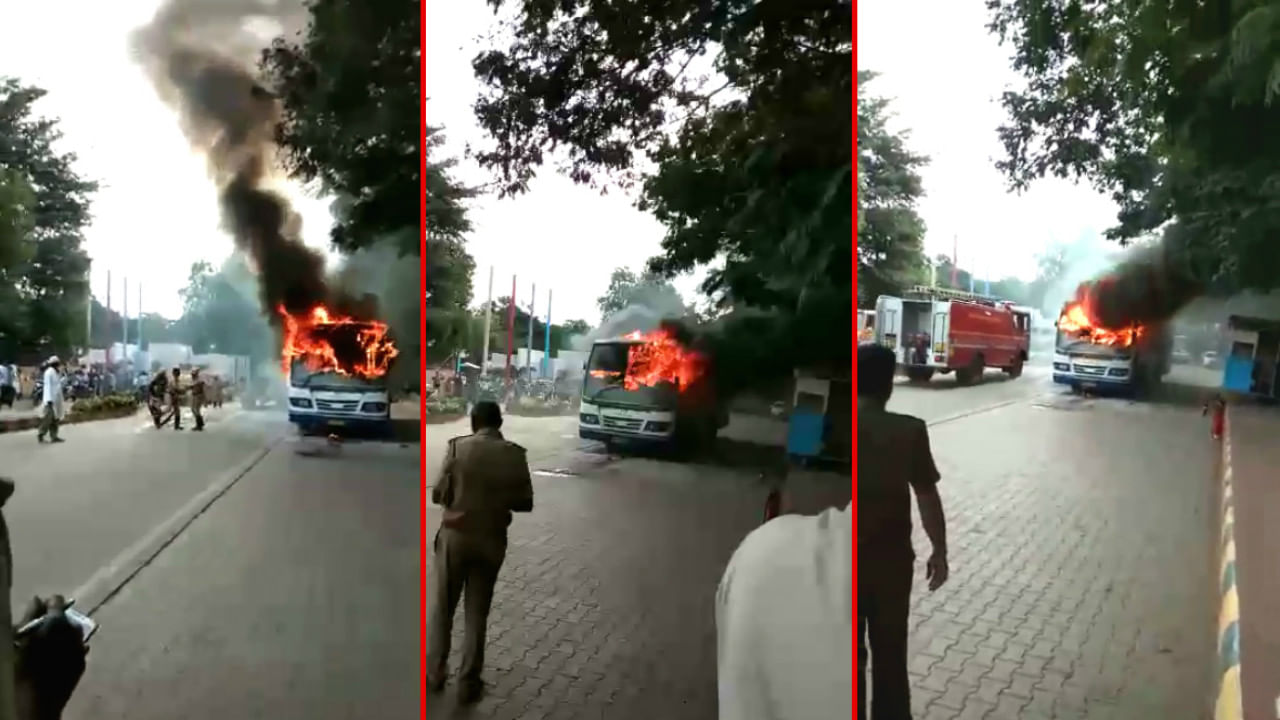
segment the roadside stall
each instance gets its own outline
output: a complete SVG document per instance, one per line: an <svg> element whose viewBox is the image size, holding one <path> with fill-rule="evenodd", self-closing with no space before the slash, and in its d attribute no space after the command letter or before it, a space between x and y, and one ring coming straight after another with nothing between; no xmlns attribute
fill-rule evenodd
<svg viewBox="0 0 1280 720"><path fill-rule="evenodd" d="M790 458L804 464L818 461L844 463L851 461L850 435L852 428L852 385L849 378L799 370L795 374L792 404L787 433L787 453Z"/></svg>
<svg viewBox="0 0 1280 720"><path fill-rule="evenodd" d="M1277 375L1280 370L1280 321L1251 317L1233 315L1229 319L1226 333L1228 349L1227 356L1223 365L1222 389L1232 393L1275 401L1277 394Z"/></svg>

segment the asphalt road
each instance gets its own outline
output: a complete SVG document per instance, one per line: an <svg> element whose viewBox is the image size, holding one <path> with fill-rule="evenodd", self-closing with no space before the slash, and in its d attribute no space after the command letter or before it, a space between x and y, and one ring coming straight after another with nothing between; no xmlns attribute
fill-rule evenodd
<svg viewBox="0 0 1280 720"><path fill-rule="evenodd" d="M950 525L952 581L933 596L918 587L912 602L911 669L917 718L1202 718L1209 706L1213 618L1212 449L1194 390L1177 388L1151 402L1074 397L1052 386L1046 367L1036 367L1014 381L992 372L977 386L961 388L945 377L922 387L899 384L892 407L929 420ZM577 440L575 418L507 419L506 435L527 448L534 472L535 510L512 524L510 554L498 584L490 643L489 696L464 716L447 695L428 699L428 711L442 717L703 718L715 716L713 596L725 562L743 536L758 525L765 491L750 461L681 464L657 457L606 455L598 444ZM801 472L791 478L804 511L849 500L848 476ZM735 418L730 435L740 440L782 435L768 420ZM462 422L427 427L428 455L438 454L449 436L467 431ZM1187 381L1188 369L1177 369L1172 380ZM439 523L435 509L428 513L428 529ZM916 542L922 556L928 547L922 535Z"/></svg>
<svg viewBox="0 0 1280 720"><path fill-rule="evenodd" d="M0 435L4 472L14 478L18 489L5 508L14 550L16 603L34 592L71 593L102 625L93 642L88 671L66 714L66 718L307 718L417 717L418 710L419 504L418 447L356 442L334 450L322 440L298 441L278 415L229 407L211 411L206 433L147 427L145 416L65 427L66 444L37 446L33 432Z"/></svg>

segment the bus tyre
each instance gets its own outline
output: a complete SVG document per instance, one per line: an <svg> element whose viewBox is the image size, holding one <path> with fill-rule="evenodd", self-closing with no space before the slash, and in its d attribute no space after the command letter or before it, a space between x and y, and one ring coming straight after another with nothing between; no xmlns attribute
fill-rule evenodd
<svg viewBox="0 0 1280 720"><path fill-rule="evenodd" d="M1012 379L1015 379L1020 377L1023 371L1023 363L1021 359L1019 359L1010 367L1005 369L1006 374Z"/></svg>
<svg viewBox="0 0 1280 720"><path fill-rule="evenodd" d="M908 367L906 371L907 378L912 382L922 383L926 383L930 381L933 375L933 368Z"/></svg>

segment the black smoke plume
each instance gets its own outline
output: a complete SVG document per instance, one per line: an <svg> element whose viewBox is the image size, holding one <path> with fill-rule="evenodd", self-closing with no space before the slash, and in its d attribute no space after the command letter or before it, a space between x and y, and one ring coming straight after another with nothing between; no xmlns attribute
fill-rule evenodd
<svg viewBox="0 0 1280 720"><path fill-rule="evenodd" d="M370 298L351 299L332 292L326 280L324 257L304 244L301 238L301 219L284 196L269 187L275 167L274 131L281 115L278 100L257 82L254 69L257 56L271 39L253 31L255 26L267 26L266 34L284 33L304 26L306 15L302 2L277 0L170 0L164 3L150 23L136 31L131 43L136 59L147 72L160 97L179 113L185 135L193 147L206 157L210 174L218 188L223 226L233 237L238 249L248 255L259 277L261 309L278 325L281 306L290 314L305 313L321 303L340 313L370 317Z"/></svg>
<svg viewBox="0 0 1280 720"><path fill-rule="evenodd" d="M1160 239L1149 246L1137 248L1114 269L1099 279L1081 286L1077 299L1083 300L1086 293L1096 322L1105 327L1114 328L1164 323L1208 289L1204 267L1197 260L1186 235L1176 225L1164 232Z"/></svg>

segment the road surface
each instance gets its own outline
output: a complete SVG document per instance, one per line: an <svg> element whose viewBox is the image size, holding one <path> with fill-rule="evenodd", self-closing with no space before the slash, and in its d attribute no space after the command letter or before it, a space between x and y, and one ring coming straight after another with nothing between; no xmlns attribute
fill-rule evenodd
<svg viewBox="0 0 1280 720"><path fill-rule="evenodd" d="M1199 407L1185 391L1151 403L1072 397L1052 387L1046 367L1031 367L1015 382L991 372L981 385L961 389L943 377L925 387L897 386L892 406L930 420L950 526L952 581L932 597L917 587L911 626L913 698L918 718L1202 718L1209 699L1214 609L1211 589L1212 451ZM743 536L759 524L764 494L752 462L770 455L760 451L737 463L678 464L651 457L608 457L597 444L577 440L574 418L527 419L508 417L506 435L527 448L534 472L535 510L512 524L510 553L498 583L490 642L489 693L469 718L703 718L715 716L714 591L725 562ZM806 510L849 500L848 477L802 472L796 479ZM735 436L781 438L781 428L767 420L734 417ZM427 427L428 456L438 456L448 436L466 432L462 422ZM428 702L428 713L452 709L451 688ZM427 519L429 530L440 522L433 509Z"/></svg>
<svg viewBox="0 0 1280 720"><path fill-rule="evenodd" d="M322 440L300 443L276 414L229 406L210 412L206 433L152 429L144 416L64 427L64 445L37 445L31 431L0 436L5 471L18 485L5 510L13 538L15 604L35 593L71 593L102 625L93 642L88 671L65 715L68 720L148 719L416 717L419 707L417 614L419 590L418 447L375 443L347 444L334 454ZM302 455L317 449L328 456Z"/></svg>

